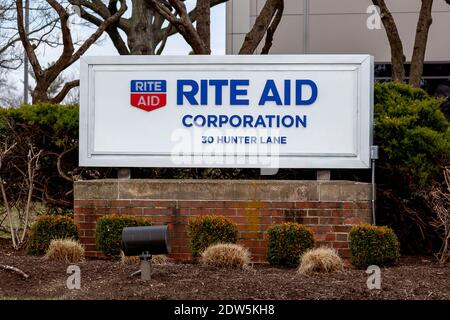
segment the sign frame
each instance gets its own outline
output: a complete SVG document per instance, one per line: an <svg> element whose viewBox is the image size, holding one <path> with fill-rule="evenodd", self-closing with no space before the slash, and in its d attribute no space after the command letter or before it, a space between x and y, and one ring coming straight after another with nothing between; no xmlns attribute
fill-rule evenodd
<svg viewBox="0 0 450 320"><path fill-rule="evenodd" d="M150 66L159 67L167 65L174 66L186 66L193 68L204 66L217 66L217 70L221 71L221 66L237 65L242 66L267 66L273 68L289 65L310 65L354 67L357 73L357 117L354 135L356 150L356 154L350 155L340 155L320 154L295 156L291 155L277 155L277 168L333 169L367 169L371 167L370 149L373 143L373 123L374 101L373 93L374 83L374 57L369 55L251 55L201 56L191 55L189 56L88 56L81 58L80 93L79 155L79 165L85 167L212 167L235 168L255 168L274 167L258 164L232 164L211 165L207 163L189 164L174 164L169 154L155 154L120 152L114 154L99 152L93 149L95 117L95 107L94 102L95 90L92 86L95 82L95 76L96 66L131 66L135 67L144 66Z"/></svg>

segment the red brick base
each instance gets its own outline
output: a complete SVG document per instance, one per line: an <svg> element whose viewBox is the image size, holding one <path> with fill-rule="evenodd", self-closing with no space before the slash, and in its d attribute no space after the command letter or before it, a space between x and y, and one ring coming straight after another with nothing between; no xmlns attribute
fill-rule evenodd
<svg viewBox="0 0 450 320"><path fill-rule="evenodd" d="M336 248L342 257L348 257L349 251L348 234L353 224L370 223L371 219L369 201L370 189L367 184L363 184L341 181L324 182L284 181L236 181L232 182L179 180L99 180L75 182L75 192L74 215L81 228L81 241L85 246L87 256L100 256L95 247L95 228L97 218L107 214L128 214L151 218L155 224L170 224L171 258L186 260L191 259L186 232L187 221L193 216L208 214L225 216L238 225L238 242L249 248L255 262L262 262L266 260L267 240L267 230L272 224L290 221L294 221L312 227L315 232L316 246L327 246Z"/></svg>

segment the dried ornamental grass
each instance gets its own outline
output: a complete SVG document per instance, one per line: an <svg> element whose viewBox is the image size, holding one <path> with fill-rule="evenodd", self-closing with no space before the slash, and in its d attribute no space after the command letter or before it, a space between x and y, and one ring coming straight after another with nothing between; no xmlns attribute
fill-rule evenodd
<svg viewBox="0 0 450 320"><path fill-rule="evenodd" d="M120 259L121 263L125 265L136 265L140 263L140 257L138 256L125 256L125 254L121 250ZM153 255L152 258L152 263L158 265L164 265L168 263L169 262L169 258L165 255Z"/></svg>
<svg viewBox="0 0 450 320"><path fill-rule="evenodd" d="M235 268L244 269L248 267L250 263L251 259L251 255L248 249L240 245L228 243L229 244L217 244L209 246L206 250L202 252L201 257L201 263L208 266L212 266L222 268Z"/></svg>
<svg viewBox="0 0 450 320"><path fill-rule="evenodd" d="M127 265L135 265L139 264L140 260L139 256L126 256L123 251L121 251L120 256L120 260L122 264Z"/></svg>
<svg viewBox="0 0 450 320"><path fill-rule="evenodd" d="M168 264L169 260L169 258L165 255L153 255L152 258L152 263L158 265L164 265Z"/></svg>
<svg viewBox="0 0 450 320"><path fill-rule="evenodd" d="M301 263L298 269L298 273L303 274L328 273L338 271L343 269L343 262L334 249L330 248L320 247L322 248L311 249L306 252L302 255L300 259Z"/></svg>
<svg viewBox="0 0 450 320"><path fill-rule="evenodd" d="M84 259L84 247L77 241L70 239L57 239L51 241L48 249L45 255L45 259L49 260L58 261L62 261L70 263L74 263L79 262Z"/></svg>

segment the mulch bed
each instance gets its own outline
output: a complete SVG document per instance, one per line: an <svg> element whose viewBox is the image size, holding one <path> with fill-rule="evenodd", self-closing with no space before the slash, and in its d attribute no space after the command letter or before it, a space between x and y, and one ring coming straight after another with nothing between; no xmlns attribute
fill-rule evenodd
<svg viewBox="0 0 450 320"><path fill-rule="evenodd" d="M17 267L29 274L31 278L25 279L15 273L0 269L0 299L11 298L50 299L199 299L203 300L216 299L291 299L299 300L310 299L443 299L450 300L450 266L437 266L432 258L416 257L402 258L400 265L382 270L382 290L369 290L366 285L367 275L364 270L356 270L348 267L342 272L312 276L297 275L294 269L287 269L262 265L255 265L252 270L247 271L210 269L197 264L176 263L154 266L154 273L151 281L143 282L137 277L131 279L128 275L139 267L123 265L119 262L102 260L88 260L78 264L81 269L81 290L69 290L66 286L68 264L48 261L40 257L27 256L22 252L11 252L0 242L0 263Z"/></svg>

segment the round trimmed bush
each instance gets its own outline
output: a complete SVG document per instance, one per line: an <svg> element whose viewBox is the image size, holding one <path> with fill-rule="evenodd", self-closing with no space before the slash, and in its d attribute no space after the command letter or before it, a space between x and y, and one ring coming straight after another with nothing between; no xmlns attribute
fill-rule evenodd
<svg viewBox="0 0 450 320"><path fill-rule="evenodd" d="M322 247L321 248L311 249L304 253L300 258L301 262L297 273L305 274L328 273L338 271L343 269L343 262L337 253L335 249Z"/></svg>
<svg viewBox="0 0 450 320"><path fill-rule="evenodd" d="M298 266L300 256L308 249L312 248L314 245L314 233L312 229L301 224L288 222L289 223L284 223L275 225L268 230L268 248L267 259L270 264L274 264L292 267Z"/></svg>
<svg viewBox="0 0 450 320"><path fill-rule="evenodd" d="M353 227L350 233L350 240L351 262L353 265L359 268L365 268L370 265L387 266L395 264L398 260L400 256L400 245L396 235L393 230L387 227L364 224Z"/></svg>
<svg viewBox="0 0 450 320"><path fill-rule="evenodd" d="M204 215L193 218L189 220L188 225L187 233L190 240L189 246L190 246L193 257L198 257L201 253L203 251L211 245L218 243L237 243L237 226L227 219L221 216Z"/></svg>
<svg viewBox="0 0 450 320"><path fill-rule="evenodd" d="M51 241L57 239L67 239L79 240L79 228L78 226L71 217L59 215L40 215L30 228L27 249L28 253L32 255L44 255L48 249Z"/></svg>
<svg viewBox="0 0 450 320"><path fill-rule="evenodd" d="M215 267L222 268L235 268L242 269L247 268L251 260L251 255L248 249L242 246L243 245L224 243L220 243L208 247L201 255L201 260L202 264Z"/></svg>
<svg viewBox="0 0 450 320"><path fill-rule="evenodd" d="M120 258L121 252L122 230L126 227L147 226L151 226L152 222L148 219L126 215L105 215L97 220L96 225L96 245L97 249L106 255L115 258Z"/></svg>

